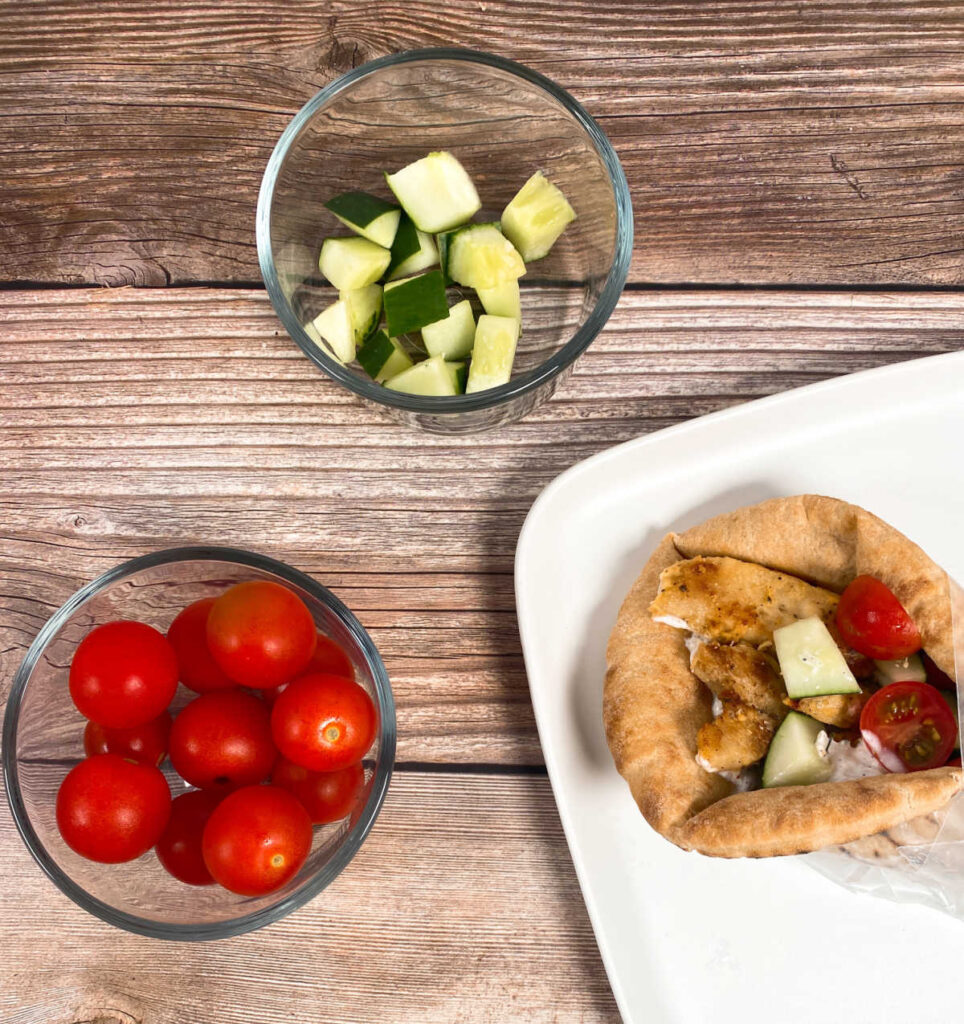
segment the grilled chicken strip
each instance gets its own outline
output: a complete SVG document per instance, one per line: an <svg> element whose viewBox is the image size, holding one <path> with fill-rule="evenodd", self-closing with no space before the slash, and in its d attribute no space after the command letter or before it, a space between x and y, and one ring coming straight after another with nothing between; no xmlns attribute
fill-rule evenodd
<svg viewBox="0 0 964 1024"><path fill-rule="evenodd" d="M715 771L737 771L760 760L766 753L778 723L776 719L742 703L724 701L723 711L713 721L702 726L697 737L698 757L705 768Z"/></svg>
<svg viewBox="0 0 964 1024"><path fill-rule="evenodd" d="M771 639L774 629L815 615L826 621L832 617L838 601L836 594L793 577L758 565L727 557L696 557L675 563L661 572L658 594L650 607L651 617L674 626L686 628L695 634L723 643L746 642L757 646Z"/></svg>
<svg viewBox="0 0 964 1024"><path fill-rule="evenodd" d="M779 723L788 713L786 688L773 657L745 643L725 644L711 642L698 644L691 658L691 670L716 696L725 702L739 701L774 718Z"/></svg>
<svg viewBox="0 0 964 1024"><path fill-rule="evenodd" d="M851 729L858 725L862 708L869 698L871 693L860 693L830 695L802 698L795 701L788 701L789 706L825 724L843 729Z"/></svg>

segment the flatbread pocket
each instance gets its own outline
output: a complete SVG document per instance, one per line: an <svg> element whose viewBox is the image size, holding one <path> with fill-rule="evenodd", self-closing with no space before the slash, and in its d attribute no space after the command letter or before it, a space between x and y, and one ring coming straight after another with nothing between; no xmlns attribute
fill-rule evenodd
<svg viewBox="0 0 964 1024"><path fill-rule="evenodd" d="M921 772L807 786L740 792L721 775L703 770L696 760L698 730L712 719L712 695L690 670L690 657L682 630L653 620L649 609L659 590L660 574L674 563L699 556L733 558L782 572L838 593L857 575L870 574L887 584L915 620L928 653L949 676L955 677L950 584L946 573L909 539L864 509L833 498L806 495L772 500L720 516L678 535L668 535L655 550L624 601L609 640L603 710L605 730L612 755L645 819L658 831L682 848L722 857L785 855L809 851L873 835L943 807L964 785L961 768L939 768Z"/></svg>

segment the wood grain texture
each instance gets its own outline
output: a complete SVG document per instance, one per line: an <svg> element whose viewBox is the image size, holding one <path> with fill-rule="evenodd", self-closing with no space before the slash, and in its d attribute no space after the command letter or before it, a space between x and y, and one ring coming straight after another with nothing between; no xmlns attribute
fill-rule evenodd
<svg viewBox="0 0 964 1024"><path fill-rule="evenodd" d="M0 815L0 847L4 855L4 886L0 888L0 943L6 951L0 995L0 1016L6 1024L240 1024L293 1021L303 1024L424 1024L429 1021L614 1023L618 1018L578 888L547 779L433 774L396 775L374 830L351 865L322 895L285 919L253 934L212 943L164 943L132 936L96 921L58 892L30 858L6 813Z"/></svg>
<svg viewBox="0 0 964 1024"><path fill-rule="evenodd" d="M156 549L192 543L232 544L273 554L324 581L357 612L385 658L398 701L400 762L541 764L515 620L511 572L517 535L530 505L543 486L567 467L611 445L705 412L849 371L960 348L964 296L941 294L704 293L675 291L626 293L609 324L555 398L521 423L478 437L454 439L410 432L342 390L316 369L285 336L263 291L190 289L7 292L0 295L0 694L5 693L24 650L47 617L82 583L124 559Z"/></svg>
<svg viewBox="0 0 964 1024"><path fill-rule="evenodd" d="M272 147L292 114L324 83L370 58L418 46L455 44L493 51L521 61L552 77L585 104L614 142L630 181L637 224L633 282L964 285L964 196L964 4L907 0L719 1L704 3L485 2L447 7L428 2L141 3L131 0L92 5L73 0L0 1L0 179L5 185L0 241L5 278L24 282L109 285L255 281L254 212L259 181Z"/></svg>

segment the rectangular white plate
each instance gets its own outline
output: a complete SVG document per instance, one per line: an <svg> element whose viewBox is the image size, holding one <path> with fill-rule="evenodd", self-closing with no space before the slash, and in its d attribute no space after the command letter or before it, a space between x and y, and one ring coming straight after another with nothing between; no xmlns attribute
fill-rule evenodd
<svg viewBox="0 0 964 1024"><path fill-rule="evenodd" d="M515 566L518 613L533 704L548 770L575 866L616 998L626 1022L785 1024L820 1021L959 1020L962 1002L958 980L964 959L964 924L934 910L853 894L825 879L798 858L723 861L680 852L647 826L612 763L600 721L605 647L619 605L655 544L666 532L687 527L715 514L774 496L811 492L836 496L864 506L902 530L958 578L964 577L964 352L856 374L721 412L618 446L569 470L547 487L530 512L519 540Z"/></svg>

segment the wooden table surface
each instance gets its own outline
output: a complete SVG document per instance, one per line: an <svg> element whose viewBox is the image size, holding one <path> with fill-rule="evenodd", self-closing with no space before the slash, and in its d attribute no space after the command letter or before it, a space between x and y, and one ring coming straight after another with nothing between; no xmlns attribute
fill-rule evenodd
<svg viewBox="0 0 964 1024"><path fill-rule="evenodd" d="M79 585L120 560L175 544L213 542L259 549L318 577L354 609L384 655L398 703L398 766L381 819L354 863L321 898L264 931L211 944L173 944L132 937L88 917L47 882L22 845L5 805L0 812L0 1019L11 1024L272 1024L278 1022L618 1021L546 778L528 694L513 605L513 551L523 518L540 489L562 470L611 445L726 406L851 371L961 348L964 290L964 4L939 2L581 3L194 2L0 2L0 695L44 620ZM615 144L633 192L637 234L629 285L611 321L554 399L523 422L474 439L442 439L399 428L333 385L287 340L259 282L253 215L262 170L281 130L304 101L338 74L368 59L405 48L453 43L498 52L548 74L583 102Z"/></svg>

